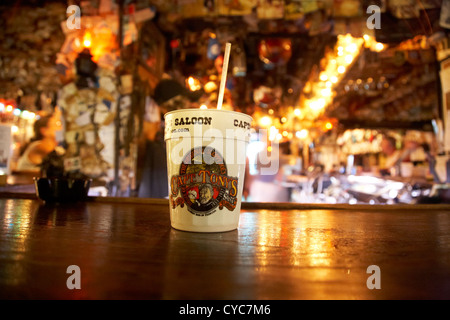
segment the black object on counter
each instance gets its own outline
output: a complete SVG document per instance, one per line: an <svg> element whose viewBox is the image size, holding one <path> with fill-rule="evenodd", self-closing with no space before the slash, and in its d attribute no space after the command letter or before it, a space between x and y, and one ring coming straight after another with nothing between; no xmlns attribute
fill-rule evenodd
<svg viewBox="0 0 450 320"><path fill-rule="evenodd" d="M82 201L87 199L88 193L90 186L92 180L88 179L55 178L39 178L35 177L34 180L36 191L37 196L42 200L46 202L75 202Z"/></svg>

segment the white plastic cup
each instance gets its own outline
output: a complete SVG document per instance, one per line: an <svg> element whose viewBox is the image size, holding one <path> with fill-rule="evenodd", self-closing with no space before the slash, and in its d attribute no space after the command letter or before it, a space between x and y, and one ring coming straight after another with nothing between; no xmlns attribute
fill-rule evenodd
<svg viewBox="0 0 450 320"><path fill-rule="evenodd" d="M197 232L223 232L238 229L245 172L247 146L250 139L250 130L252 118L246 114L218 109L183 109L165 113L165 139L166 143L171 226L179 230Z"/></svg>

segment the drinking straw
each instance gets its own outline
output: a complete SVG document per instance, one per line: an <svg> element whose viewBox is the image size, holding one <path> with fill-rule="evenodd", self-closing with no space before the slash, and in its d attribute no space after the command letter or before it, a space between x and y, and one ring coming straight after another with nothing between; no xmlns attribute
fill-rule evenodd
<svg viewBox="0 0 450 320"><path fill-rule="evenodd" d="M225 87L227 75L229 57L230 55L231 43L227 42L226 45L224 57L222 75L221 79L219 95L218 98L217 109L221 109L222 107L223 98L224 94Z"/></svg>

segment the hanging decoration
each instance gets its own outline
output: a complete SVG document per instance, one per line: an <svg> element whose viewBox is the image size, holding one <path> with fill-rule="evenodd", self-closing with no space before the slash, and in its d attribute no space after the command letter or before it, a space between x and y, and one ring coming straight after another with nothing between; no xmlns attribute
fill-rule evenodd
<svg viewBox="0 0 450 320"><path fill-rule="evenodd" d="M213 33L209 39L208 44L207 55L208 59L213 60L215 60L220 54L220 44L215 35Z"/></svg>
<svg viewBox="0 0 450 320"><path fill-rule="evenodd" d="M260 60L269 67L273 66L277 66L284 65L288 62L292 55L291 40L289 39L273 38L270 38L260 41L258 48L258 52Z"/></svg>
<svg viewBox="0 0 450 320"><path fill-rule="evenodd" d="M233 47L232 58L231 56L232 62L231 61L232 68L232 72L233 76L238 77L245 77L247 73L247 63L246 59L245 50L241 47L242 46L238 44Z"/></svg>

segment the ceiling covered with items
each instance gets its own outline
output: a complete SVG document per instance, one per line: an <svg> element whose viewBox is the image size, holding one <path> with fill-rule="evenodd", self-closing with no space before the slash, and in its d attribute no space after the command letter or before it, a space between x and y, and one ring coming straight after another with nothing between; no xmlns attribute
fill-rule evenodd
<svg viewBox="0 0 450 320"><path fill-rule="evenodd" d="M446 29L446 16L440 0L413 1L405 0L374 1L336 0L124 0L122 10L124 44L122 58L138 62L138 74L154 88L165 72L175 72L194 91L196 86L203 88L208 95L201 103L213 106L216 100L226 41L232 44L225 106L254 115L257 124L266 116L270 116L280 128L289 126L296 133L299 120L303 128L320 120L336 119L347 126L357 126L363 123L388 124L387 117L395 125L407 118L410 123L417 123L434 118L438 112L437 81L435 57L429 38ZM0 81L2 85L0 92L3 98L20 100L27 105L56 103L55 91L63 85L69 69L62 72L57 68L63 65L61 48L67 49L69 34L63 27L67 5L75 4L81 7L83 27L89 27L86 23L101 21L112 30L113 37L118 37L117 0L67 1L24 0L10 5L2 2L2 43ZM105 40L94 38L92 50ZM26 58L26 52L32 52L32 58ZM24 17L32 23L22 24Z"/></svg>
<svg viewBox="0 0 450 320"><path fill-rule="evenodd" d="M178 68L185 77L195 76L200 78L218 74L217 63L220 59L220 51L214 56L214 42L223 50L225 41L232 43L230 88L233 88L233 107L248 113L255 113L261 116L269 115L281 119L287 114L298 113L304 127L307 120L316 122L321 118L334 118L347 127L368 126L400 127L413 125L423 128L425 122L438 116L438 86L435 55L428 38L442 30L441 1L355 1L351 0L309 1L187 1L178 1L176 6L166 1L152 1L157 13L155 22L169 40L168 68ZM358 43L358 51L350 59L350 63L344 63L345 72L332 74L324 72L326 65L339 59L338 38L346 36L356 39L364 39L364 43ZM325 92L325 97L314 98L314 92ZM278 124L289 124L289 119ZM330 83L331 77L338 81Z"/></svg>

